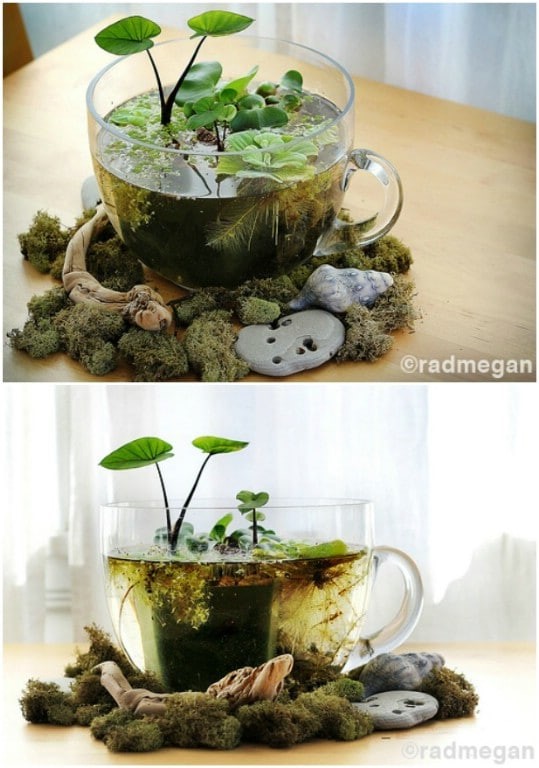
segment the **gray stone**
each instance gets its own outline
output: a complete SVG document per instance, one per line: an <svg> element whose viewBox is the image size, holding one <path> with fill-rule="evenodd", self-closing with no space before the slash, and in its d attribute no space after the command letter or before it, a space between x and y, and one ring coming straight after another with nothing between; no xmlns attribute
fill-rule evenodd
<svg viewBox="0 0 539 768"><path fill-rule="evenodd" d="M98 188L97 182L94 176L89 176L83 183L81 189L81 201L83 210L94 209L101 200L101 194Z"/></svg>
<svg viewBox="0 0 539 768"><path fill-rule="evenodd" d="M283 317L272 324L246 326L239 332L236 344L236 353L247 362L252 371L271 376L285 376L301 371L319 366L333 357L344 342L345 334L344 325L330 313L322 310L309 310Z"/></svg>
<svg viewBox="0 0 539 768"><path fill-rule="evenodd" d="M400 690L379 693L369 697L361 702L356 702L352 704L362 711L368 713L372 718L375 730L407 729L433 718L439 710L439 704L436 698L428 694L411 691L404 692Z"/></svg>
<svg viewBox="0 0 539 768"><path fill-rule="evenodd" d="M429 675L431 671L444 665L444 659L440 654L423 652L421 653L413 653L397 654L387 653L379 655L365 665L358 677L359 681L363 683L365 696L369 696L383 691L402 690L414 690L418 688L425 677Z"/></svg>
<svg viewBox="0 0 539 768"><path fill-rule="evenodd" d="M361 270L354 268L345 268L339 269L324 263L312 272L297 297L288 303L292 309L302 310L308 307L317 306L335 313L342 313L353 304L360 304L371 308L377 298L393 285L393 279L390 274L373 270Z"/></svg>

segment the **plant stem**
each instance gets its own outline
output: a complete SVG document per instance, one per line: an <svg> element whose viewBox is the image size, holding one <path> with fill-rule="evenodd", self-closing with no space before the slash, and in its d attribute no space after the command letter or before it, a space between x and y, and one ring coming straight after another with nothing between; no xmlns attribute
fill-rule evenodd
<svg viewBox="0 0 539 768"><path fill-rule="evenodd" d="M163 118L165 113L165 107L166 107L163 88L162 84L156 65L152 56L149 50L145 50L148 56L155 75L158 87L161 109L161 122L163 122Z"/></svg>
<svg viewBox="0 0 539 768"><path fill-rule="evenodd" d="M255 547L258 542L258 535L257 522L256 513L256 509L257 508L253 509L253 527L252 525L253 533L253 547L254 545Z"/></svg>
<svg viewBox="0 0 539 768"><path fill-rule="evenodd" d="M175 98L180 88L184 81L186 76L194 62L202 44L205 40L207 36L203 36L197 46L188 64L171 92L170 92L162 109L161 118L161 123L164 125L168 125L171 120L171 116Z"/></svg>
<svg viewBox="0 0 539 768"><path fill-rule="evenodd" d="M171 526L170 511L168 499L164 482L160 468L158 462L154 462L158 473L164 500L166 514L167 528L167 532L169 543L171 538Z"/></svg>
<svg viewBox="0 0 539 768"><path fill-rule="evenodd" d="M170 548L173 553L176 548L179 535L184 518L187 510L203 472L204 469L207 463L213 454L209 452L201 467L189 494L185 500L180 514L174 525L170 539Z"/></svg>

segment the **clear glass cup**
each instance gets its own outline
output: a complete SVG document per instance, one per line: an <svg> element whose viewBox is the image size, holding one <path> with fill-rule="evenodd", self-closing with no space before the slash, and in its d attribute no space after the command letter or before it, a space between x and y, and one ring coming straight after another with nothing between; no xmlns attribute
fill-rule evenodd
<svg viewBox="0 0 539 768"><path fill-rule="evenodd" d="M354 499L275 499L262 508L266 519L260 524L288 543L285 549L268 552L235 551L220 545L217 538L200 537L230 512L235 514L226 531L248 529L248 524L232 503L220 500L200 500L189 507L184 524L192 525L199 544L183 542L172 555L164 533L166 513L161 503L125 503L104 505L101 509L101 537L107 600L117 640L135 667L155 672L170 690L203 690L232 670L245 666L256 666L280 653L292 653L296 665L334 666L346 671L381 653L390 651L405 641L415 627L421 611L423 594L421 577L412 559L400 550L374 545L373 503ZM363 632L367 615L373 604L373 588L382 562L395 566L401 572L405 589L401 605L394 619L367 637ZM172 523L178 517L181 507L170 508Z"/></svg>
<svg viewBox="0 0 539 768"><path fill-rule="evenodd" d="M312 256L335 252L349 244L351 229L358 243L368 245L390 230L402 208L402 186L398 173L389 161L367 149L353 149L354 87L351 77L335 60L304 46L277 40L239 35L232 38L208 38L197 60L218 61L223 65L223 79L228 82L244 74L256 64L259 68L253 83L279 80L289 69L301 71L304 91L308 91L312 126L287 144L287 152L299 150L305 141L314 142L317 151L304 160L309 172L301 181L272 176L283 172L283 149L250 147L248 163L244 152L219 152L220 156L237 163L238 156L248 175L216 174L216 148L199 142L194 146L163 146L126 135L125 130L106 121L111 111L135 96L156 89L154 74L148 58L142 53L116 59L95 76L87 91L90 151L105 210L117 232L143 263L173 282L189 288L211 285L234 286L247 279L286 273ZM352 173L358 169L369 173L378 181L383 194L377 215L359 223L337 219ZM193 51L193 41L181 39L158 44L151 50L164 85L173 86ZM269 173L259 176L262 169Z"/></svg>

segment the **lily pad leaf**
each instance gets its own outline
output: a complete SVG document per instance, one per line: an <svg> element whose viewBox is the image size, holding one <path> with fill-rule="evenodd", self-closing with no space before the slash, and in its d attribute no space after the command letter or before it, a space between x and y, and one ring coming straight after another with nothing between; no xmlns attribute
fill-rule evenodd
<svg viewBox="0 0 539 768"><path fill-rule="evenodd" d="M233 452L241 450L247 446L248 442L239 441L213 436L201 436L193 440L192 444L204 452L212 455L216 454Z"/></svg>
<svg viewBox="0 0 539 768"><path fill-rule="evenodd" d="M165 460L173 456L172 449L172 445L156 437L141 437L129 442L107 455L101 460L100 465L107 469L120 470L142 467Z"/></svg>
<svg viewBox="0 0 539 768"><path fill-rule="evenodd" d="M247 28L255 19L228 11L220 10L212 10L203 13L188 20L188 26L196 33L190 37L209 36L213 37L224 36L237 33Z"/></svg>
<svg viewBox="0 0 539 768"><path fill-rule="evenodd" d="M131 16L113 23L102 30L95 37L96 43L107 52L119 55L126 55L140 52L150 48L154 45L152 38L160 34L161 28L152 21L141 16Z"/></svg>
<svg viewBox="0 0 539 768"><path fill-rule="evenodd" d="M339 539L336 539L331 541L309 546L300 545L298 548L300 556L304 558L325 558L329 557L342 556L348 554L348 548L345 542Z"/></svg>
<svg viewBox="0 0 539 768"><path fill-rule="evenodd" d="M187 74L175 98L176 103L181 106L187 102L194 102L204 97L212 95L217 84L222 74L222 67L220 63L216 61L210 61L206 62L200 62L192 65Z"/></svg>

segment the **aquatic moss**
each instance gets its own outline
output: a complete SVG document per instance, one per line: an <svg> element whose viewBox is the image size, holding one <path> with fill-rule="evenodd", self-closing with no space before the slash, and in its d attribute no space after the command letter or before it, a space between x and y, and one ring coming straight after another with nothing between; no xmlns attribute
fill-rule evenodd
<svg viewBox="0 0 539 768"><path fill-rule="evenodd" d="M159 717L158 723L167 745L185 748L202 747L213 749L232 749L239 745L241 737L241 726L239 721L229 713L229 704L223 699L218 699L203 693L190 692L179 695L173 695L167 700L165 713Z"/></svg>
<svg viewBox="0 0 539 768"><path fill-rule="evenodd" d="M281 309L278 303L255 297L243 297L238 300L235 307L238 318L243 325L262 324L271 323L279 317L281 313Z"/></svg>
<svg viewBox="0 0 539 768"><path fill-rule="evenodd" d="M439 701L439 708L435 718L443 720L453 718L468 717L473 715L478 704L479 697L473 685L461 674L446 667L432 669L430 674L424 679L418 690L430 694Z"/></svg>
<svg viewBox="0 0 539 768"><path fill-rule="evenodd" d="M95 375L105 375L114 369L117 364L117 353L113 342L117 341L125 330L125 322L121 315L99 308L87 303L81 303L60 311L53 319L53 324L59 335L62 349L73 359L80 362L91 373Z"/></svg>
<svg viewBox="0 0 539 768"><path fill-rule="evenodd" d="M184 345L173 335L165 331L159 332L147 331L133 327L121 336L118 343L118 350L135 369L135 381L163 381L179 377L187 373L189 369L189 365Z"/></svg>
<svg viewBox="0 0 539 768"><path fill-rule="evenodd" d="M224 310L215 310L204 314L194 320L192 324L187 328L184 338L185 347L190 365L199 374L202 381L209 382L227 382L237 380L249 374L249 366L236 355L234 347L237 338L237 334L231 321L231 313Z"/></svg>
<svg viewBox="0 0 539 768"><path fill-rule="evenodd" d="M34 679L29 679L19 701L24 718L31 723L69 726L75 724L75 709L71 695L63 692L57 684L44 682Z"/></svg>
<svg viewBox="0 0 539 768"><path fill-rule="evenodd" d="M19 244L23 255L35 269L42 273L48 273L54 261L60 256L64 258L67 245L70 238L69 232L62 226L59 218L51 215L40 209L35 215L28 231L18 235Z"/></svg>

